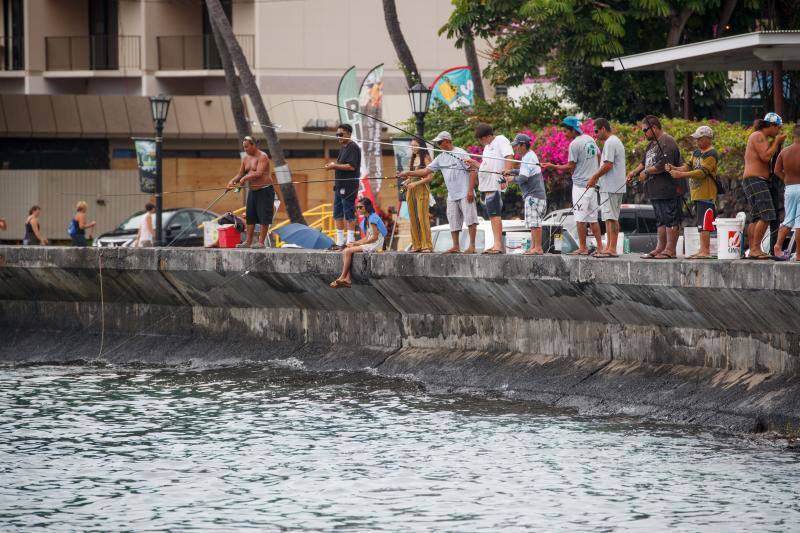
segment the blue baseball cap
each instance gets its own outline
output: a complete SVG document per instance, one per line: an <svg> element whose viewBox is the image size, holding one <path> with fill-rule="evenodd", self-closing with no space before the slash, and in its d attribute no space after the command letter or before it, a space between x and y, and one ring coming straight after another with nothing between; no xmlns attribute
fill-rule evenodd
<svg viewBox="0 0 800 533"><path fill-rule="evenodd" d="M772 112L768 112L765 116L763 120L766 122L780 126L783 124L782 118L776 113Z"/></svg>
<svg viewBox="0 0 800 533"><path fill-rule="evenodd" d="M581 122L577 117L573 116L566 116L561 122L561 126L563 126L574 129L578 134L583 134L583 131L581 129Z"/></svg>
<svg viewBox="0 0 800 533"><path fill-rule="evenodd" d="M511 144L513 148L513 146L517 146L523 144L529 145L533 144L531 139L528 135L524 134L517 134Z"/></svg>

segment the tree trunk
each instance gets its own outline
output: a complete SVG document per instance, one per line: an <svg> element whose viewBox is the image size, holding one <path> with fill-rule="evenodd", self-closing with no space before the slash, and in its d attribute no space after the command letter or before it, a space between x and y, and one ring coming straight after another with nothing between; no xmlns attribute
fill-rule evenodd
<svg viewBox="0 0 800 533"><path fill-rule="evenodd" d="M240 81L238 76L229 51L221 35L214 18L210 17L210 22L214 40L219 53L221 62L225 75L226 84L228 89L231 109L240 142L246 136L252 135L251 123L247 120L243 101L241 96L240 87Z"/></svg>
<svg viewBox="0 0 800 533"><path fill-rule="evenodd" d="M254 77L241 48L233 33L231 25L224 13L219 0L205 0L210 19L215 21L217 28L239 74L243 88L250 98L268 145L275 168L275 174L288 215L292 222L306 224L304 219L291 178L291 173L285 159L281 145L259 91Z"/></svg>
<svg viewBox="0 0 800 533"><path fill-rule="evenodd" d="M467 64L471 71L473 79L475 100L485 100L485 95L480 67L474 41L473 33L469 27L462 28L463 43Z"/></svg>
<svg viewBox="0 0 800 533"><path fill-rule="evenodd" d="M406 42L401 30L396 7L395 0L383 0L383 7L385 20L388 32L391 40L407 81L409 88L418 82L422 81L412 54Z"/></svg>
<svg viewBox="0 0 800 533"><path fill-rule="evenodd" d="M673 11L670 20L670 28L668 33L666 46L671 47L676 46L680 43L680 39L686 24L693 11L691 7L686 7L679 13ZM674 69L665 70L665 82L672 116L679 116L681 112L681 102L676 80L676 74Z"/></svg>

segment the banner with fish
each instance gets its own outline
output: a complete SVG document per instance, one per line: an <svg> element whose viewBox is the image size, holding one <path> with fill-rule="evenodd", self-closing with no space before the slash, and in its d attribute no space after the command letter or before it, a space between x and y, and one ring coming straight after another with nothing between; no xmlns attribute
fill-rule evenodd
<svg viewBox="0 0 800 533"><path fill-rule="evenodd" d="M443 72L436 78L431 86L433 103L443 103L452 109L456 109L462 107L471 107L474 102L474 84L471 71L468 66L460 66L451 68Z"/></svg>

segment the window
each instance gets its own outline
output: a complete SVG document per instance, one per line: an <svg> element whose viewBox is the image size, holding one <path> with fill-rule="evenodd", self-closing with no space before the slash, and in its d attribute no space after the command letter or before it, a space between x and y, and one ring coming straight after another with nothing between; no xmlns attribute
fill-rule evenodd
<svg viewBox="0 0 800 533"><path fill-rule="evenodd" d="M2 56L0 59L0 70L23 70L24 66L24 13L22 0L3 0L2 8L3 6L2 20L3 18L2 36L0 36L0 47L2 50Z"/></svg>
<svg viewBox="0 0 800 533"><path fill-rule="evenodd" d="M167 228L170 230L182 231L192 224L191 212L187 211L182 211L170 218Z"/></svg>
<svg viewBox="0 0 800 533"><path fill-rule="evenodd" d="M638 233L643 234L651 234L657 232L657 226L654 211L650 210L640 210L638 213Z"/></svg>
<svg viewBox="0 0 800 533"><path fill-rule="evenodd" d="M636 212L632 210L622 210L620 213L620 232L627 234L633 234L637 232L637 219Z"/></svg>

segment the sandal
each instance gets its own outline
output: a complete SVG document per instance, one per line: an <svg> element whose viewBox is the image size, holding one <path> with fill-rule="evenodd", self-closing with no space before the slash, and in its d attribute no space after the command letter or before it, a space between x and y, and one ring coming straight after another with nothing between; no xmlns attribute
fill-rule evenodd
<svg viewBox="0 0 800 533"><path fill-rule="evenodd" d="M537 256L544 255L543 252L526 251L521 255L532 256Z"/></svg>
<svg viewBox="0 0 800 533"><path fill-rule="evenodd" d="M582 252L575 250L577 251L570 252L565 255L574 256L588 256L589 254L589 252L588 251Z"/></svg>
<svg viewBox="0 0 800 533"><path fill-rule="evenodd" d="M481 253L484 255L500 255L505 253L501 250L489 249Z"/></svg>
<svg viewBox="0 0 800 533"><path fill-rule="evenodd" d="M424 248L420 250L419 249L418 253L433 253L433 250L429 248Z"/></svg>
<svg viewBox="0 0 800 533"><path fill-rule="evenodd" d="M657 255L652 258L659 260L676 259L676 256L672 256L664 253L661 253Z"/></svg>
<svg viewBox="0 0 800 533"><path fill-rule="evenodd" d="M442 255L453 254L457 254L461 253L460 249L457 250L452 248L443 252L442 251Z"/></svg>
<svg viewBox="0 0 800 533"><path fill-rule="evenodd" d="M648 252L640 256L640 259L654 259L660 254L656 254L652 252Z"/></svg>
<svg viewBox="0 0 800 533"><path fill-rule="evenodd" d="M607 258L611 257L611 255L604 252L596 252L590 255L593 257L596 258Z"/></svg>
<svg viewBox="0 0 800 533"><path fill-rule="evenodd" d="M341 288L351 288L351 283L344 280L338 279L337 279L332 282L328 285L332 288L336 289Z"/></svg>

